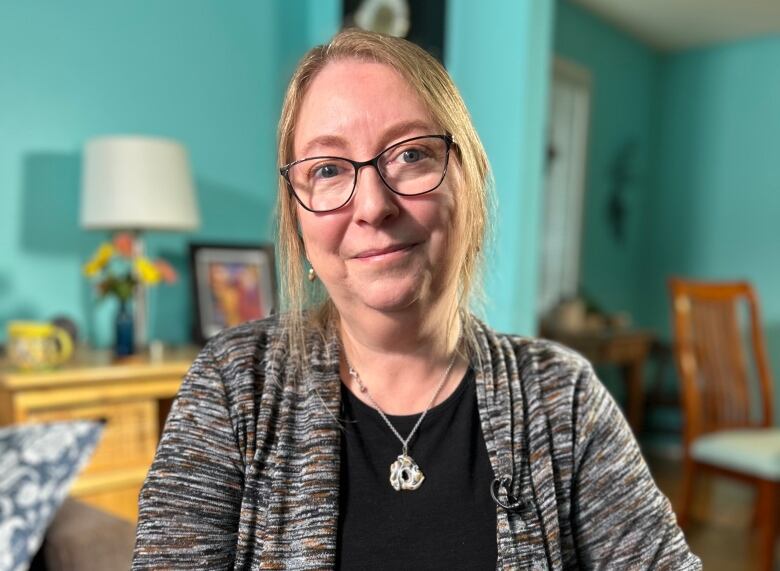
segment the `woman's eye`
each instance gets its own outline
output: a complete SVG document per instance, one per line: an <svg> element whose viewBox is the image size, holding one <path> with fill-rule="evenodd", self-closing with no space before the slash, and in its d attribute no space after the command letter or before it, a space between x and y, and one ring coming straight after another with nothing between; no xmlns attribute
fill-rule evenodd
<svg viewBox="0 0 780 571"><path fill-rule="evenodd" d="M402 155L402 159L404 162L411 163L420 160L421 156L421 152L417 149L411 149L403 152Z"/></svg>
<svg viewBox="0 0 780 571"><path fill-rule="evenodd" d="M316 178L331 178L340 175L340 170L337 165L329 164L324 164L326 165L321 165L315 168L312 173L312 176Z"/></svg>
<svg viewBox="0 0 780 571"><path fill-rule="evenodd" d="M415 147L416 148L407 148L401 151L396 157L396 161L402 164L412 164L420 161L424 159L428 156L424 149Z"/></svg>

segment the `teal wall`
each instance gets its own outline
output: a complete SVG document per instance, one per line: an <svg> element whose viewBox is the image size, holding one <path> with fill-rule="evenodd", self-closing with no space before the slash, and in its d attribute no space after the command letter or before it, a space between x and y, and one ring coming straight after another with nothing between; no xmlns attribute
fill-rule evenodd
<svg viewBox="0 0 780 571"><path fill-rule="evenodd" d="M658 185L648 215L656 222L655 231L647 234L648 261L645 267L648 275L679 273L705 278L749 278L762 294L764 315L768 324L780 324L780 159L780 36L731 44L679 54L667 58L663 68L661 98L662 108ZM657 286L648 285L642 293L654 304L648 308L648 320L662 326L660 306L662 295Z"/></svg>
<svg viewBox="0 0 780 571"><path fill-rule="evenodd" d="M98 304L80 268L106 234L82 231L78 225L81 150L86 139L102 134L133 133L167 136L182 141L189 149L201 207L202 227L193 234L148 234L149 255L165 257L177 267L182 278L177 286L156 288L151 294L151 337L175 343L189 339L192 318L187 253L189 241L252 242L271 240L275 187L275 125L284 88L294 65L308 47L325 40L340 27L340 0L240 0L228 8L215 0L192 3L143 0L108 6L96 0L79 0L74 6L36 0L26 3L6 3L0 25L0 211L0 343L5 339L5 322L14 318L48 319L59 313L73 317L92 343L105 346L111 340L111 301ZM495 168L499 209L487 281L488 319L500 329L531 333L535 330L538 234L544 127L553 7L551 0L518 3L510 0L493 0L487 7L465 0L451 0L448 6L447 62L469 105Z"/></svg>
<svg viewBox="0 0 780 571"><path fill-rule="evenodd" d="M0 21L0 169L0 342L5 338L5 323L12 318L47 319L60 312L72 316L95 344L104 345L110 341L110 305L97 303L79 268L105 234L82 231L78 226L81 150L85 140L100 134L135 133L169 136L182 141L189 150L200 202L202 227L196 234L149 234L149 254L167 257L183 276L178 286L157 288L151 295L151 337L177 343L188 339L192 320L186 248L187 241L259 242L272 239L272 211L276 185L275 158L275 125L286 75L311 42L325 38L336 30L340 15L340 1L297 0L293 2L240 0L229 7L216 0L193 2L158 2L150 0L108 4L95 0L83 0L67 4L36 0L23 3L5 3Z"/></svg>
<svg viewBox="0 0 780 571"><path fill-rule="evenodd" d="M554 49L556 55L585 67L591 72L593 89L589 137L582 257L582 291L607 311L633 311L642 304L640 293L644 259L639 253L644 243L648 206L654 193L656 168L658 99L661 58L657 53L583 9L568 2L559 2L556 9ZM631 169L633 178L626 188L626 225L624 239L619 242L614 236L607 217L612 165L623 148L630 143L636 144L636 154Z"/></svg>
<svg viewBox="0 0 780 571"><path fill-rule="evenodd" d="M640 325L654 329L666 339L670 338L667 279L671 274L703 279L749 279L761 295L765 331L775 379L780 379L780 207L780 73L780 37L747 40L678 53L661 54L631 38L585 10L561 0L556 5L554 49L556 54L586 66L593 75L594 92L588 165L582 283L585 291L608 310L629 310ZM605 217L610 162L626 140L636 140L639 145L634 182L629 186L628 233L625 244L613 241ZM776 391L776 410L780 410L780 391Z"/></svg>
<svg viewBox="0 0 780 571"><path fill-rule="evenodd" d="M554 14L555 52L592 70L595 85L589 158L583 286L589 294L610 310L630 309L640 323L666 331L668 311L663 279L670 273L710 277L747 277L761 292L775 371L780 367L780 263L773 263L780 240L773 218L780 209L779 123L780 75L771 73L780 59L780 39L743 42L663 57L568 2L493 0L488 8L466 0L451 0L448 6L447 63L469 106L493 164L498 202L486 284L488 319L496 328L532 334L538 272L538 233L549 54ZM79 268L105 234L80 231L77 223L81 148L89 137L111 133L144 133L176 137L190 149L204 224L196 234L151 234L148 240L150 254L168 257L183 275L178 286L158 288L152 295L152 336L175 343L188 339L191 317L186 245L190 240L244 242L271 240L273 199L276 183L274 129L284 85L297 60L309 46L324 40L339 27L339 0L239 1L228 10L215 0L196 3L140 1L107 7L97 0L79 0L77 8L38 0L25 3L6 3L0 25L0 255L0 342L9 318L47 319L58 313L70 314L98 345L109 341L111 306L97 305ZM611 238L604 216L610 162L629 139L639 143L635 180L630 187L627 241L620 245Z"/></svg>
<svg viewBox="0 0 780 571"><path fill-rule="evenodd" d="M449 0L446 44L447 66L463 96L491 161L495 180L497 204L492 243L487 254L486 291L486 316L491 325L501 330L530 334L536 331L536 303L538 275L538 238L541 207L544 130L548 96L550 51L552 36L553 2L548 0L474 2L470 0Z"/></svg>
<svg viewBox="0 0 780 571"><path fill-rule="evenodd" d="M705 279L746 279L752 282L761 297L763 317L775 379L780 379L780 187L780 36L727 44L668 56L662 68L658 182L647 214L653 230L646 233L645 260L639 295L646 301L639 309L647 323L666 331L668 316L665 285L661 278L673 274ZM776 420L780 424L780 390L776 389Z"/></svg>

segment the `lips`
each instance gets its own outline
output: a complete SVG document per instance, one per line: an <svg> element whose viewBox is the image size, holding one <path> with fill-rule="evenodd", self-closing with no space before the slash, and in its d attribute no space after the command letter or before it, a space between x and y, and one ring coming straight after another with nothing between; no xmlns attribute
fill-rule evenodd
<svg viewBox="0 0 780 571"><path fill-rule="evenodd" d="M406 243L402 244L395 244L382 248L365 250L354 256L357 259L373 258L409 249L416 245L416 243Z"/></svg>

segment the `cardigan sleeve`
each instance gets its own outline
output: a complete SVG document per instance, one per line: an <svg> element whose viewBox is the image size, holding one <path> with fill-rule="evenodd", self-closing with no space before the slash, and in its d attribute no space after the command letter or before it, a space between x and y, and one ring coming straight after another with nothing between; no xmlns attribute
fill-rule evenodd
<svg viewBox="0 0 780 571"><path fill-rule="evenodd" d="M642 456L629 426L610 394L596 377L591 367L586 366L579 378L575 393L575 442L572 516L579 566L588 569L607 569L701 570L701 562L689 549L668 500L657 487Z"/></svg>
<svg viewBox="0 0 780 571"><path fill-rule="evenodd" d="M243 463L232 422L223 381L216 366L213 354L208 345L196 359L187 375L172 406L152 465L139 496L139 516L132 569L229 569L233 567L243 484Z"/></svg>

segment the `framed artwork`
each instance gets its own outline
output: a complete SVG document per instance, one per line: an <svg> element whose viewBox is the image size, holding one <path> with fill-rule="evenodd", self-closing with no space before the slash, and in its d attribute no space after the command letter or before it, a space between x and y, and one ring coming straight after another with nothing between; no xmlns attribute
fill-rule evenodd
<svg viewBox="0 0 780 571"><path fill-rule="evenodd" d="M273 246L269 244L244 245L190 244L191 271L194 297L196 307L195 338L202 343L222 330L245 322L270 316L277 309L275 272Z"/></svg>

